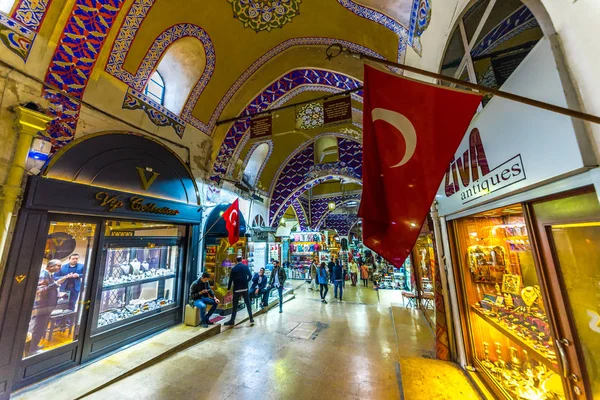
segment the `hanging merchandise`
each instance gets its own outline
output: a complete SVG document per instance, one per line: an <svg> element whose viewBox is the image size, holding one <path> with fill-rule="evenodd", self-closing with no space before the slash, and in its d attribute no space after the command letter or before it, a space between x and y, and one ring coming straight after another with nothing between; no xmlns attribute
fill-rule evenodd
<svg viewBox="0 0 600 400"><path fill-rule="evenodd" d="M310 265L313 260L317 258L317 253L327 246L322 241L324 236L317 232L297 232L292 235L294 242L290 245L291 255L291 259L288 276L290 279L305 280L310 280Z"/></svg>

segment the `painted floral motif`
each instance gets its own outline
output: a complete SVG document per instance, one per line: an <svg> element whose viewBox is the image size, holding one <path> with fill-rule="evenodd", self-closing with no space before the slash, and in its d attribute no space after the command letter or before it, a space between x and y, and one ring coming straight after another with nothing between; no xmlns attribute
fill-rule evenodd
<svg viewBox="0 0 600 400"><path fill-rule="evenodd" d="M323 104L315 102L304 105L297 111L296 120L297 118L297 127L300 129L312 129L323 126L324 122L324 115Z"/></svg>
<svg viewBox="0 0 600 400"><path fill-rule="evenodd" d="M36 37L36 33L23 26L18 22L0 13L0 39L8 49L19 56L23 61L27 60L33 41Z"/></svg>
<svg viewBox="0 0 600 400"><path fill-rule="evenodd" d="M185 122L180 118L162 106L158 104L148 97L130 88L129 88L126 94L122 108L124 109L135 110L139 109L143 110L153 123L158 126L168 126L172 127L180 138L183 136L185 129Z"/></svg>
<svg viewBox="0 0 600 400"><path fill-rule="evenodd" d="M50 140L55 150L69 143L73 138L75 134L78 119L80 112L81 105L63 94L59 91L50 89L45 89L42 94L44 98L48 100L50 104L48 111L49 114L56 118L48 124L48 127L44 135Z"/></svg>
<svg viewBox="0 0 600 400"><path fill-rule="evenodd" d="M274 28L280 28L287 23L292 21L295 16L299 14L299 6L302 0L228 0L232 5L234 17L239 19L243 23L244 27L251 28L257 32L265 30L270 31Z"/></svg>
<svg viewBox="0 0 600 400"><path fill-rule="evenodd" d="M12 17L28 28L34 30L35 32L39 32L39 30L52 0L20 0L18 3L13 12Z"/></svg>

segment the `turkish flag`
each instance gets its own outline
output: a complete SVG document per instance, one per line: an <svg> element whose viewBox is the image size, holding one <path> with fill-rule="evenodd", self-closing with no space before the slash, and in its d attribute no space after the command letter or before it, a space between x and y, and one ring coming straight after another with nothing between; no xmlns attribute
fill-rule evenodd
<svg viewBox="0 0 600 400"><path fill-rule="evenodd" d="M481 100L482 96L423 83L387 73L365 65L364 76L363 149L363 191L359 214L363 221L363 236L364 244L382 256L398 268L402 265L414 246L446 170L472 119Z"/></svg>
<svg viewBox="0 0 600 400"><path fill-rule="evenodd" d="M239 203L239 199L236 199L228 208L223 215L223 217L226 223L226 228L228 233L228 237L229 243L232 246L239 241L240 231L240 222Z"/></svg>

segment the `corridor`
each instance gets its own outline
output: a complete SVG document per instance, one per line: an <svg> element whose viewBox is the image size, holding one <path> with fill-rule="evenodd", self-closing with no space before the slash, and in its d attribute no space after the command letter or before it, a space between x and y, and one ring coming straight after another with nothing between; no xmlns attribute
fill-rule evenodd
<svg viewBox="0 0 600 400"><path fill-rule="evenodd" d="M439 396L416 397L401 393L397 346L389 304L378 304L378 293L371 289L347 287L342 304L334 299L330 290L328 305L321 304L318 295L303 285L296 292L296 298L284 305L284 313L280 314L273 310L257 317L254 326L244 322L205 342L199 344L85 398L88 399L230 399L357 399L478 398L459 391L460 383L467 386L468 391L472 391L466 380L457 384L453 397ZM402 310L415 320L415 329L399 331L406 335L400 345L403 356L416 356L425 350L417 347L433 343L431 331L423 324L420 330L418 326L419 312Z"/></svg>

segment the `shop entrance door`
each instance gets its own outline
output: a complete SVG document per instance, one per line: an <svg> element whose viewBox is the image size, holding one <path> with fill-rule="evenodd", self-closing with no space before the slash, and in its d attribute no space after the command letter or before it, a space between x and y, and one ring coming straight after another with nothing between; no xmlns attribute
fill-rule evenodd
<svg viewBox="0 0 600 400"><path fill-rule="evenodd" d="M43 254L36 255L34 259L41 261L32 264L29 276L38 278L35 293L25 297L26 307L31 312L19 323L26 324L26 336L23 341L16 343L24 343L21 355L22 359L16 370L13 389L17 389L78 365L81 360L86 323L90 301L90 289L94 272L95 249L98 238L99 225L96 220L69 216L49 215L45 229L46 237Z"/></svg>
<svg viewBox="0 0 600 400"><path fill-rule="evenodd" d="M596 192L591 189L586 192L533 204L532 208L541 244L541 253L543 271L550 283L549 289L557 322L557 346L560 352L564 380L569 384L572 399L589 399L600 398L600 250L600 206Z"/></svg>

